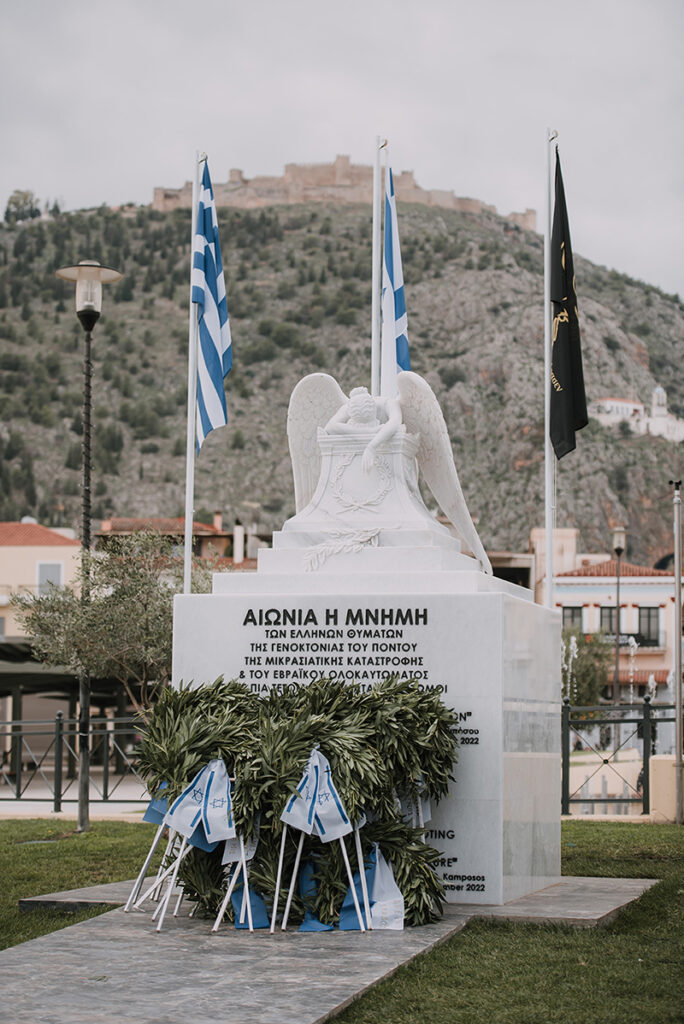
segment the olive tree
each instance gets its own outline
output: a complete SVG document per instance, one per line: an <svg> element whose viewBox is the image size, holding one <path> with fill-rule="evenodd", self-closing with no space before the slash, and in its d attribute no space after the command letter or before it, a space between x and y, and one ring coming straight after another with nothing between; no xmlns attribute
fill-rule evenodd
<svg viewBox="0 0 684 1024"><path fill-rule="evenodd" d="M39 596L19 595L13 598L13 604L39 658L49 664L62 666L78 675L88 671L92 677L116 679L123 685L133 706L142 713L149 708L157 690L169 683L171 674L173 598L182 588L183 562L174 554L172 541L156 533L140 532L130 536L110 539L104 551L92 553L81 567L73 585L63 587L49 586L47 592ZM197 562L193 567L193 592L209 592L211 583L211 564ZM81 600L85 584L89 593L89 600Z"/></svg>

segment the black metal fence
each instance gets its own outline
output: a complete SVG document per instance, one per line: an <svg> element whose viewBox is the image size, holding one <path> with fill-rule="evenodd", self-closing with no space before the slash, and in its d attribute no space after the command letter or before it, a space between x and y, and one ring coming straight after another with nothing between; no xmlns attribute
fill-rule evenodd
<svg viewBox="0 0 684 1024"><path fill-rule="evenodd" d="M562 814L570 814L570 804L598 804L641 805L641 814L650 814L650 760L655 751L657 730L660 723L675 723L675 705L652 704L647 695L641 704L626 705L571 706L569 700L565 698L562 709L562 807ZM594 771L573 791L571 785L571 748L573 735L583 745L582 749L596 755ZM594 776L607 768L618 778L629 795L625 796L604 794L592 797L581 792ZM641 750L641 766L636 786L626 778L624 763L619 761L619 752L629 745L636 746ZM598 742L592 742L588 737L598 726L599 732Z"/></svg>
<svg viewBox="0 0 684 1024"><path fill-rule="evenodd" d="M642 703L631 705L572 706L565 700L562 709L561 751L562 755L562 814L570 814L572 804L640 804L643 815L650 813L650 759L654 751L657 729L660 723L674 723L674 705L652 705L647 696ZM60 811L63 803L77 803L78 719L65 719L59 711L54 720L26 721L0 721L0 800L52 801L54 811ZM146 799L146 785L135 770L133 752L138 739L138 722L130 717L92 719L90 737L90 792L92 801L136 803ZM570 776L572 736L596 757L591 775L572 792ZM620 780L630 795L611 795L589 796L581 792L592 777L607 768ZM624 763L619 761L619 752L628 746L637 744L642 756L639 782L635 785L625 777ZM599 738L595 743L587 736L599 727Z"/></svg>
<svg viewBox="0 0 684 1024"><path fill-rule="evenodd" d="M27 721L0 721L0 800L52 801L54 811L61 811L63 803L77 803L78 719L65 719L61 710L53 720ZM90 801L135 803L145 799L146 786L134 768L133 750L137 741L139 726L135 719L127 718L92 718L90 733Z"/></svg>

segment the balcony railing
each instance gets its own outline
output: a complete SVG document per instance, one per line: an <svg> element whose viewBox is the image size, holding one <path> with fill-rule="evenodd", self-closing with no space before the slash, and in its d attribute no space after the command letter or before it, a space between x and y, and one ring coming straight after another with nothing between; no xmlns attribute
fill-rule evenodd
<svg viewBox="0 0 684 1024"><path fill-rule="evenodd" d="M663 649L665 646L665 633L660 633L656 636L651 636L639 633L630 633L620 631L619 642L620 647L628 647L630 642L630 638L633 638L639 648L658 648ZM605 633L604 636L607 643L614 645L616 638L614 633Z"/></svg>

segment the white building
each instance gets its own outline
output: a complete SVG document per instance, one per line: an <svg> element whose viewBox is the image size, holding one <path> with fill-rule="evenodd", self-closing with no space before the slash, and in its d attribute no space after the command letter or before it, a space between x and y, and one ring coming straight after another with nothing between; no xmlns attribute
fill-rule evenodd
<svg viewBox="0 0 684 1024"><path fill-rule="evenodd" d="M554 597L556 606L561 610L563 627L577 629L585 634L602 632L614 643L617 628L620 636L619 672L620 698L625 701L643 696L651 677L661 692L665 690L674 661L675 638L682 633L675 628L674 577L672 573L620 561L620 598L619 621L617 625L617 559L610 560L554 575Z"/></svg>
<svg viewBox="0 0 684 1024"><path fill-rule="evenodd" d="M671 442L680 442L684 440L684 422L668 412L666 391L660 385L653 389L650 411L639 401L620 397L604 396L598 398L589 405L588 414L605 426L616 426L623 422L628 423L635 434L644 435L660 436Z"/></svg>

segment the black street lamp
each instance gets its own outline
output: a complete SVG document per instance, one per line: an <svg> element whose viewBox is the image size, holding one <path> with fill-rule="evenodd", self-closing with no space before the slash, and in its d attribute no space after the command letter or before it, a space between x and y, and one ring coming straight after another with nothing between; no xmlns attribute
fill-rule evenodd
<svg viewBox="0 0 684 1024"><path fill-rule="evenodd" d="M615 659L613 693L613 702L618 705L620 701L619 688L619 665L620 631L620 559L625 550L626 538L626 531L624 526L616 526L613 531L613 549L616 556L616 609L615 632Z"/></svg>
<svg viewBox="0 0 684 1024"><path fill-rule="evenodd" d="M90 598L90 575L89 558L91 539L91 401L92 383L91 332L101 313L102 297L102 284L119 281L123 275L114 269L101 266L96 260L81 260L78 265L59 269L56 274L60 279L76 282L76 314L85 332L83 411L82 460L82 521L81 548L83 581L81 599L86 604ZM79 718L78 831L86 831L89 827L89 779L90 763L89 740L90 718L90 675L86 669L79 678Z"/></svg>
<svg viewBox="0 0 684 1024"><path fill-rule="evenodd" d="M626 545L626 528L620 525L613 529L613 548L616 558L616 608L615 631L615 659L613 689L613 704L619 707L620 701L619 666L620 634L620 561ZM620 723L616 715L614 743L615 759L620 746Z"/></svg>

